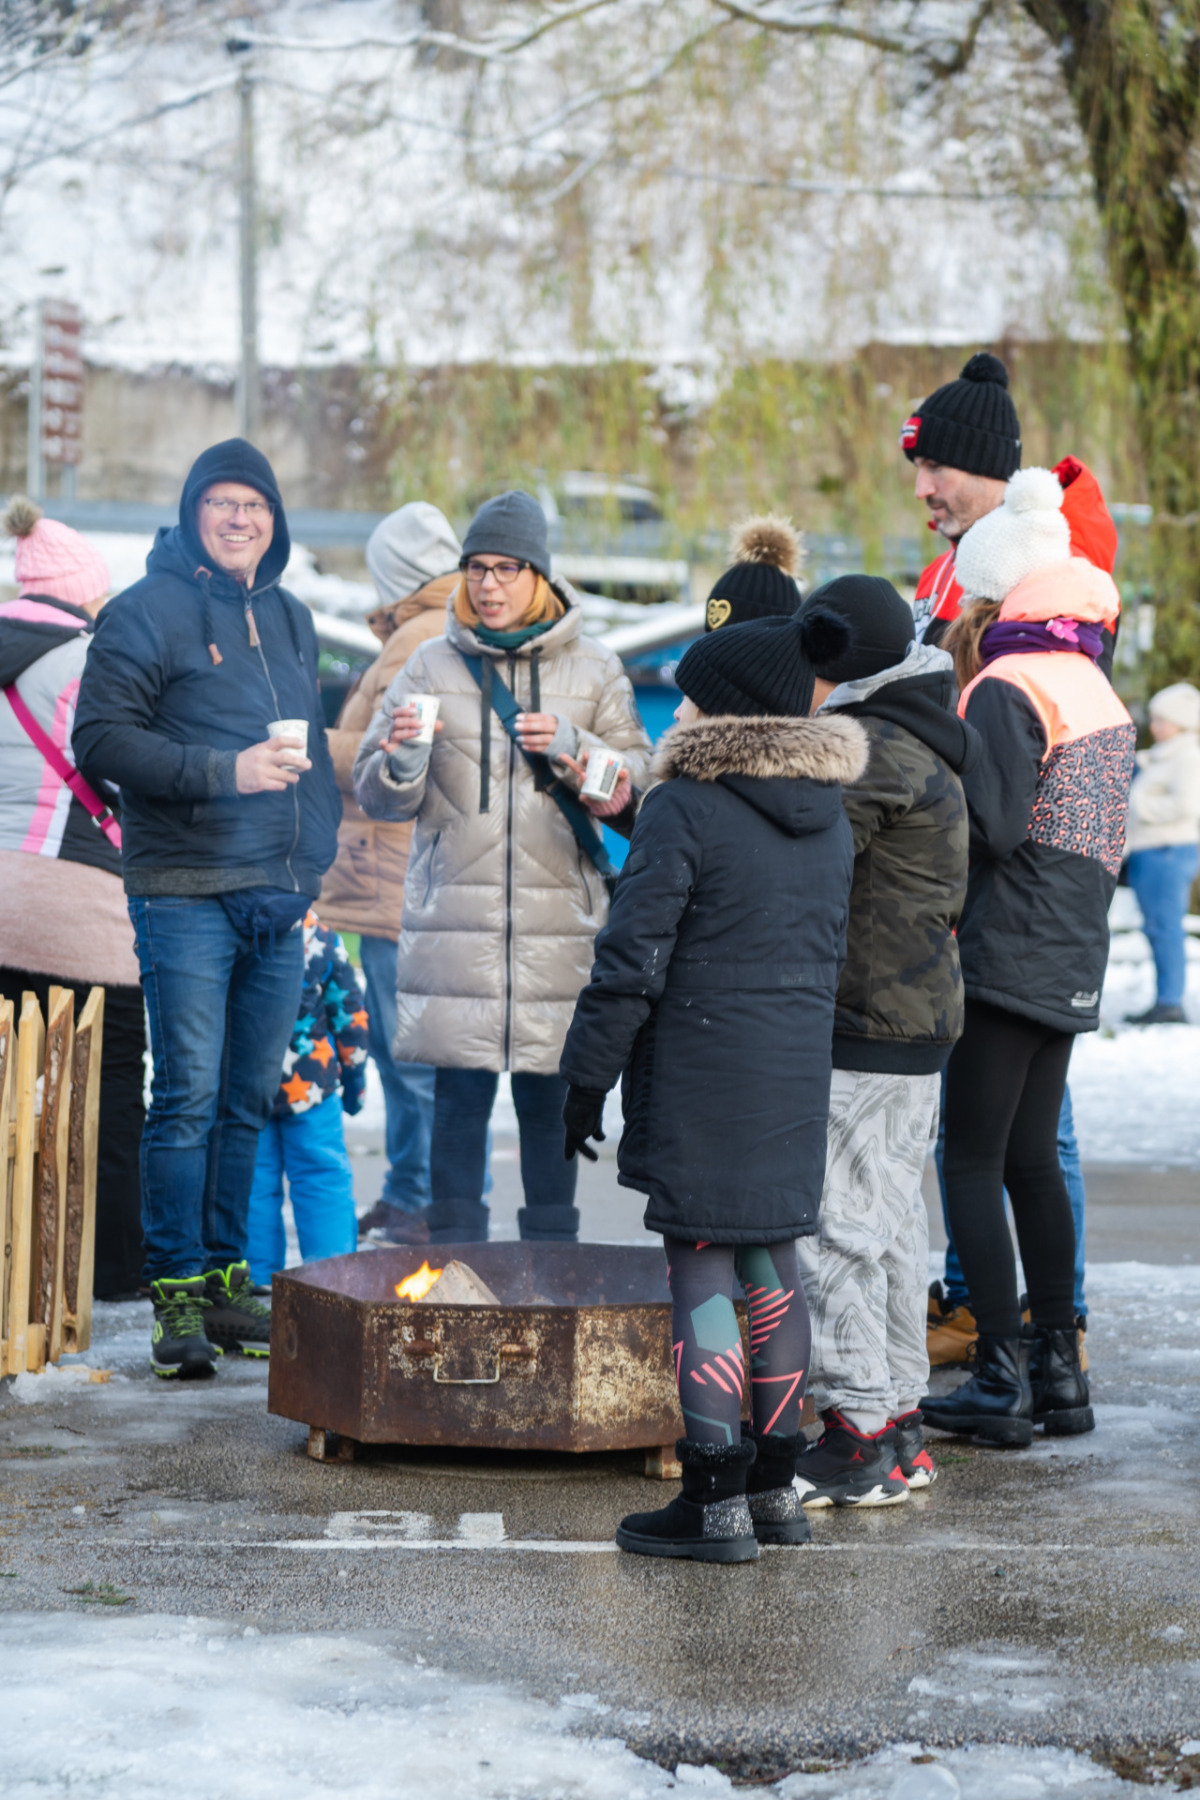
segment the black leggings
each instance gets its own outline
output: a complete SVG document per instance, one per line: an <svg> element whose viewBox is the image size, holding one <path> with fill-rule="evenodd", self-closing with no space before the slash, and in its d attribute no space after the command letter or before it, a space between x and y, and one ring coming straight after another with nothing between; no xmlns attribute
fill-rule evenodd
<svg viewBox="0 0 1200 1800"><path fill-rule="evenodd" d="M1047 1328L1069 1329L1074 1321L1074 1223L1058 1155L1057 1130L1074 1036L968 998L964 1032L949 1061L946 1086L944 1170L948 1218L981 1333L1016 1337L1021 1327L1014 1255L1002 1197L1006 1187L1010 1196L1033 1319Z"/></svg>
<svg viewBox="0 0 1200 1800"><path fill-rule="evenodd" d="M666 1240L668 1280L673 1302L673 1350L686 1434L693 1441L731 1445L740 1441L745 1372L741 1336L732 1298L734 1270L747 1296L749 1314L751 1403L753 1426L757 1435L791 1436L797 1434L811 1349L811 1328L793 1240L765 1246L739 1246Z"/></svg>

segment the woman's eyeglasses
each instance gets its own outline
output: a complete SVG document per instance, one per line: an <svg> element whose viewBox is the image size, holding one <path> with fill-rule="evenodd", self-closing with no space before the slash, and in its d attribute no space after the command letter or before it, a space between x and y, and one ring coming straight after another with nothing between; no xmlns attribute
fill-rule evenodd
<svg viewBox="0 0 1200 1800"><path fill-rule="evenodd" d="M512 584L523 570L529 567L529 563L514 561L502 561L492 565L487 565L475 560L469 560L463 566L468 585L481 586L489 573L500 584L506 586Z"/></svg>

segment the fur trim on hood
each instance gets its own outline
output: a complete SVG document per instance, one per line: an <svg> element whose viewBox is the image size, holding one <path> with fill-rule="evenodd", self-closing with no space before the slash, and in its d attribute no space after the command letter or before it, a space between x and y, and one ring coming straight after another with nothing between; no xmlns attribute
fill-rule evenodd
<svg viewBox="0 0 1200 1800"><path fill-rule="evenodd" d="M681 776L712 782L724 775L735 774L758 779L804 778L820 782L854 783L865 772L869 751L868 737L858 721L844 717L803 717L723 715L672 727L661 740L652 770L656 780L666 780Z"/></svg>

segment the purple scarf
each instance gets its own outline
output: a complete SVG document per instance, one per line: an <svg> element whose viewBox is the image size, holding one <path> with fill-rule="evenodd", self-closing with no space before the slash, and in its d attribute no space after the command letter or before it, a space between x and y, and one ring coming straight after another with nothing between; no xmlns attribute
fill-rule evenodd
<svg viewBox="0 0 1200 1800"><path fill-rule="evenodd" d="M1094 662L1098 661L1104 649L1102 628L1096 624L1065 617L1057 617L1045 622L998 620L983 632L980 642L981 664L985 666L998 658L1008 655L1043 652L1071 652L1085 655Z"/></svg>

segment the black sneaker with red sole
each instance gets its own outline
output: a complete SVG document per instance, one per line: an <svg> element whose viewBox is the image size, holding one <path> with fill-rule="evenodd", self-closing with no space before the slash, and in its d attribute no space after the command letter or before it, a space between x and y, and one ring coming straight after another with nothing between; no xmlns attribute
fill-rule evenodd
<svg viewBox="0 0 1200 1800"><path fill-rule="evenodd" d="M909 1496L909 1486L901 1470L895 1428L890 1426L871 1436L860 1432L833 1409L823 1415L825 1429L821 1439L798 1457L796 1486L805 1507L846 1506L880 1507L905 1503Z"/></svg>
<svg viewBox="0 0 1200 1800"><path fill-rule="evenodd" d="M938 1472L929 1451L924 1444L921 1415L918 1408L899 1417L894 1421L899 1467L911 1491L929 1487L937 1478Z"/></svg>

